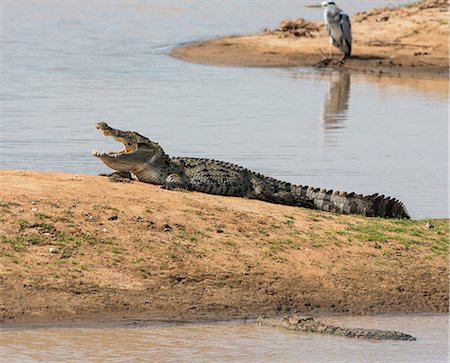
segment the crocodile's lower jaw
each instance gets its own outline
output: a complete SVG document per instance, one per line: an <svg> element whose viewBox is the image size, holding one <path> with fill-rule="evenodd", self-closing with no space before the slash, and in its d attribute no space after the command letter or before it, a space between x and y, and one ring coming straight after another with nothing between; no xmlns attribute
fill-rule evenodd
<svg viewBox="0 0 450 363"><path fill-rule="evenodd" d="M93 150L92 151L92 155L96 157L108 157L115 158L123 155L124 153L123 151L115 152L110 152L102 151L95 149Z"/></svg>

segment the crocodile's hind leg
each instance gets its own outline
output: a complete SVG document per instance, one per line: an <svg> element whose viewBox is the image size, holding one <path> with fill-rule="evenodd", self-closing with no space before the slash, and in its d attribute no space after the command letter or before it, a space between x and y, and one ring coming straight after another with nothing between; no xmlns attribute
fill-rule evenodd
<svg viewBox="0 0 450 363"><path fill-rule="evenodd" d="M99 176L104 176L108 177L111 182L123 182L128 183L135 179L133 177L132 173L128 171L117 171L112 173L106 174L99 174Z"/></svg>

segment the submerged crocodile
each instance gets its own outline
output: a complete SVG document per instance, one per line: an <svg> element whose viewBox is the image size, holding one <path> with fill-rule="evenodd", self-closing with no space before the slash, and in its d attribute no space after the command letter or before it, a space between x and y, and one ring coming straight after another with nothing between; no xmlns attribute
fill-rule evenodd
<svg viewBox="0 0 450 363"><path fill-rule="evenodd" d="M116 152L107 152L93 151L93 155L99 158L109 167L119 172L112 174L124 175L143 182L160 185L167 189L174 189L178 188L213 194L250 198L280 204L303 207L345 214L359 214L371 217L400 218L410 218L403 204L396 199L376 194L366 196L359 194L328 190L293 184L268 177L231 163L203 158L177 157L169 157L159 145L136 132L128 131L123 131L109 127L106 123L101 122L95 126L106 136L112 136L115 140L124 144L124 149Z"/></svg>
<svg viewBox="0 0 450 363"><path fill-rule="evenodd" d="M320 322L311 317L307 316L292 315L281 319L276 319L258 318L257 323L261 325L284 328L290 330L308 333L316 333L362 339L385 340L416 341L416 338L406 333L396 331L372 329L354 328L343 328Z"/></svg>

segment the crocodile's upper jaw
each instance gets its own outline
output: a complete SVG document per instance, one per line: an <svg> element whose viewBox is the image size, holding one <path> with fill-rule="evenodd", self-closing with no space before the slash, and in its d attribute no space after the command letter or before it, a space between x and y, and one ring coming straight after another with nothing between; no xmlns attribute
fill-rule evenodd
<svg viewBox="0 0 450 363"><path fill-rule="evenodd" d="M134 152L138 149L138 145L136 141L132 139L131 135L125 135L129 132L122 132L124 131L114 129L110 127L104 122L96 123L96 128L102 131L102 132L105 137L109 136L113 137L116 141L121 142L124 146L123 150L109 152L101 151L96 149L92 151L93 155L97 157L111 157L116 158L124 154L129 154Z"/></svg>

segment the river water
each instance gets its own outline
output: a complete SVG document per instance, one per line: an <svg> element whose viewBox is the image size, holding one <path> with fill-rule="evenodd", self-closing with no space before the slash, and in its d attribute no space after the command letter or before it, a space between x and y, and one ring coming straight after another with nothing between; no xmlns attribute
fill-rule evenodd
<svg viewBox="0 0 450 363"><path fill-rule="evenodd" d="M96 174L107 170L99 160L91 156L91 149L120 149L119 145L110 140L104 141L93 125L98 121L106 121L113 127L137 131L161 144L169 155L206 157L238 163L249 168L293 183L368 194L376 192L394 196L404 201L414 218L448 217L447 202L447 119L448 85L446 80L349 74L298 68L280 69L205 66L188 63L168 57L169 50L184 42L224 35L259 31L264 27L275 28L281 19L301 17L316 20L323 18L321 10L302 7L307 1L96 1L8 1L0 3L2 14L2 61L0 167L4 169L27 169ZM350 13L374 6L395 5L406 1L346 1L342 6Z"/></svg>
<svg viewBox="0 0 450 363"><path fill-rule="evenodd" d="M313 334L306 334L241 322L214 324L161 324L129 326L106 325L77 327L73 326L46 328L0 328L0 360L7 362L185 362L310 362L318 363L345 362L448 363L448 314L431 314L429 315L409 315L366 317L329 317L320 320L341 326L396 330L408 333L416 337L417 341L379 341L361 340Z"/></svg>

